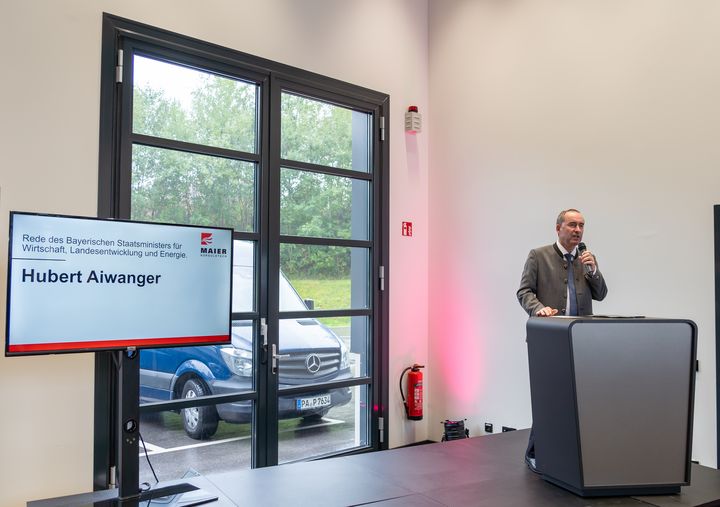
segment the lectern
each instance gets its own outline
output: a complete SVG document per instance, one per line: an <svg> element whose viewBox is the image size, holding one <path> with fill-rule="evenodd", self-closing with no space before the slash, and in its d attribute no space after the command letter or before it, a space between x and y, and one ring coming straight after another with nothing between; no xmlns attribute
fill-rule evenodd
<svg viewBox="0 0 720 507"><path fill-rule="evenodd" d="M690 484L690 469L697 329L693 321L668 319L603 317L532 317L527 324L527 336L536 464L544 479L583 496L637 495L678 493L681 486Z"/></svg>

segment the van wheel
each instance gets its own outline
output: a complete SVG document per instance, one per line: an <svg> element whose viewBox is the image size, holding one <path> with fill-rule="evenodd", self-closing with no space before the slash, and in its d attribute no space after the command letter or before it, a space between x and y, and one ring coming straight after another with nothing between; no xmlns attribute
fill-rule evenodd
<svg viewBox="0 0 720 507"><path fill-rule="evenodd" d="M201 406L182 409L181 414L183 421L184 430L189 437L198 440L208 439L216 433L218 426L218 415L214 406ZM209 394L209 390L203 382L197 379L190 379L185 382L182 392L182 398L189 399L204 396Z"/></svg>

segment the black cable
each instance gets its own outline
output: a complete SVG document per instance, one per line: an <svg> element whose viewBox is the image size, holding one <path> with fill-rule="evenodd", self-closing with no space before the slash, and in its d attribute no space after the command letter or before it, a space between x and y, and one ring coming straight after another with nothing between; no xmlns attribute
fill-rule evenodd
<svg viewBox="0 0 720 507"><path fill-rule="evenodd" d="M113 351L110 355L115 366L116 371L119 371L120 369L120 364L117 356Z"/></svg>
<svg viewBox="0 0 720 507"><path fill-rule="evenodd" d="M160 482L159 481L158 478L150 461L149 457L148 452L145 445L144 440L140 432L138 431L143 448L145 452L145 456L148 464L152 472L156 482L156 484Z"/></svg>
<svg viewBox="0 0 720 507"><path fill-rule="evenodd" d="M143 482L140 486L139 491L140 489L140 493L146 492L150 490L151 486L149 482ZM146 507L150 507L150 503L152 502L152 497L150 497L147 502Z"/></svg>

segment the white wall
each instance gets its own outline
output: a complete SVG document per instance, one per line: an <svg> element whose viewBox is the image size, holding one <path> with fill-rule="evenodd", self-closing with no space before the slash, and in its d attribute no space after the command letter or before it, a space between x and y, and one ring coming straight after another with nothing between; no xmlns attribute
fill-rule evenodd
<svg viewBox="0 0 720 507"><path fill-rule="evenodd" d="M527 250L554 240L553 219L560 208L574 206L586 212L588 245L596 252L611 289L607 300L596 307L597 312L639 313L662 317L688 317L698 322L701 370L697 380L694 458L715 465L715 427L712 205L720 202L718 130L720 103L713 98L720 80L720 38L716 29L720 5L710 0L679 2L671 0L591 2L442 0L428 4L427 0L285 0L247 1L36 0L4 3L0 44L3 78L0 82L0 237L7 235L6 213L11 209L92 215L96 212L101 12L108 12L385 92L391 95L390 324L390 445L395 446L440 436L442 419L467 417L472 435L481 435L483 422L520 427L531 424L524 334L525 317L514 297ZM23 505L26 500L89 490L92 473L93 362L90 355L0 359L0 506ZM403 368L415 362L427 363L427 412L424 422L405 423L395 383ZM403 112L412 103L424 114L424 133L414 137L403 134ZM400 222L414 223L414 238L400 237ZM6 282L6 252L0 249L0 287ZM0 290L0 311L4 325L5 294Z"/></svg>
<svg viewBox="0 0 720 507"><path fill-rule="evenodd" d="M554 221L560 209L578 207L586 216L586 243L596 253L609 287L608 298L596 306L595 312L690 318L698 324L700 371L697 378L693 458L714 467L716 458L713 248L713 205L720 202L720 101L716 100L720 83L720 4L712 1L625 1L593 2L450 0L430 3L430 93L433 133L431 140L430 344L431 420L467 416L472 435L481 435L484 421L521 428L531 423L524 325L527 318L514 297L528 250L555 240ZM440 429L431 426L433 438L439 438Z"/></svg>
<svg viewBox="0 0 720 507"><path fill-rule="evenodd" d="M7 218L9 209L88 215L96 214L97 193L101 15L104 11L381 91L391 95L391 265L388 275L392 288L390 333L391 379L395 379L406 364L427 359L427 331L428 189L427 136L406 140L402 125L406 105L427 106L427 0L350 0L342 2L327 0L269 0L259 1L119 0L34 0L26 2L3 2L0 56L3 77L0 83L0 150L4 156L0 169L0 237L7 237ZM0 502L3 507L23 504L28 500L87 491L92 487L93 357L87 354L23 358L0 358ZM427 438L427 423L403 423L398 393L391 388L391 446ZM413 220L416 236L400 239L400 221ZM7 252L0 248L0 287L5 285ZM0 313L4 327L5 293L0 290Z"/></svg>

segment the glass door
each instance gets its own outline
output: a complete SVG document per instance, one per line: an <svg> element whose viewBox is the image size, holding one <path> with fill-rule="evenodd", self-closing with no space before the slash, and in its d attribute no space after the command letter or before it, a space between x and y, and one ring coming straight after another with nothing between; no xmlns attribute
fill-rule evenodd
<svg viewBox="0 0 720 507"><path fill-rule="evenodd" d="M279 104L279 137L271 146L280 152L272 169L273 177L271 191L277 192L278 213L271 213L271 235L280 273L279 279L270 283L270 312L277 317L277 369L273 379L277 382L277 462L283 463L354 450L372 444L369 428L373 366L371 361L373 308L373 249L375 228L373 222L373 111L344 104L339 98L278 82L273 94L274 104Z"/></svg>
<svg viewBox="0 0 720 507"><path fill-rule="evenodd" d="M387 447L382 440L382 415L385 410L387 299L382 287L387 255L387 192L380 168L387 164L388 148L381 141L382 113L388 107L385 95L224 48L106 15L104 32L99 189L99 213L104 216L144 221L230 227L234 232L231 345L140 350L140 409L141 417L140 482L161 481ZM95 485L106 488L116 461L113 446L116 367L108 354L96 357Z"/></svg>
<svg viewBox="0 0 720 507"><path fill-rule="evenodd" d="M256 417L258 394L254 371L259 366L261 307L260 302L260 185L262 169L259 137L261 84L190 62L163 59L163 54L139 46L130 46L132 75L132 120L127 137L130 149L129 216L135 220L231 227L234 231L232 316L232 343L228 345L150 349L140 351L140 384L142 445L140 460L141 482L153 483L156 472L160 480L251 467L253 462L253 422Z"/></svg>

